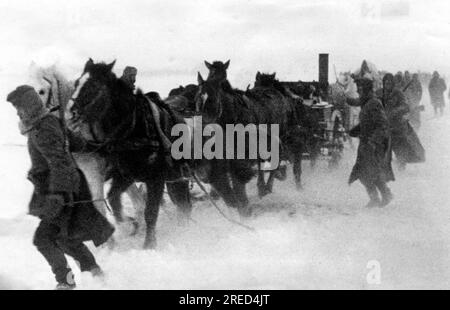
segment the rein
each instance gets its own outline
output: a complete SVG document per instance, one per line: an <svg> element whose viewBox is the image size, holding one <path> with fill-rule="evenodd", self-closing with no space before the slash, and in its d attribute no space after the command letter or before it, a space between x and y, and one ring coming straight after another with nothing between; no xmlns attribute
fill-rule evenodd
<svg viewBox="0 0 450 310"><path fill-rule="evenodd" d="M131 126L129 127L129 131L131 131L135 126L135 111L133 111L133 113L116 127L114 131L110 134L108 136L103 142L98 142L98 140L93 129L92 128L92 124L88 122L89 130L94 139L94 142L97 144L95 149L87 153L88 154L92 154L97 152L108 145L110 143L114 141L119 141L115 137L119 132L129 124L130 118L131 116ZM122 139L126 138L127 137L122 137Z"/></svg>
<svg viewBox="0 0 450 310"><path fill-rule="evenodd" d="M102 86L98 93L94 98L94 99L89 102L83 109L84 110L85 110L92 106L103 96L106 91L106 86ZM77 99L78 98L71 98L71 100L75 103Z"/></svg>
<svg viewBox="0 0 450 310"><path fill-rule="evenodd" d="M87 124L91 135L93 138L95 143L97 144L95 149L86 154L92 154L97 152L101 149L105 147L110 143L114 141L120 140L114 137L124 128L128 127L128 129L125 136L135 128L136 120L136 109L135 107L131 114L120 123L107 137L103 142L100 142L94 131L92 122L88 122L84 123ZM98 93L82 110L85 114L87 109L92 106L96 103L105 95L107 88L106 86L102 86ZM77 98L71 98L72 101L76 102ZM87 117L82 117L80 118L84 119ZM127 137L123 137L120 139L124 139ZM80 122L84 122L83 120Z"/></svg>

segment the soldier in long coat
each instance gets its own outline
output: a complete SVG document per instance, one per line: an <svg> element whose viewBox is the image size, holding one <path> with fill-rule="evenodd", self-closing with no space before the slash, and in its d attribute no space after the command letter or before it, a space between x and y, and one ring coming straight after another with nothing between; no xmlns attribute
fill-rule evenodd
<svg viewBox="0 0 450 310"><path fill-rule="evenodd" d="M27 178L34 184L34 191L29 206L29 213L42 219L34 235L34 244L50 265L57 282L57 289L73 289L75 285L72 272L64 255L70 255L79 263L81 271L89 271L94 275L101 275L102 272L93 255L83 242L92 241L97 247L107 241L115 230L104 217L94 207L87 183L84 176L78 168L69 151L69 145L74 151L87 145L84 141L65 130L59 118L49 113L38 95L32 87L24 85L19 87L8 95L7 99L17 110L21 126L21 132L28 137L28 148L32 165Z"/></svg>
<svg viewBox="0 0 450 310"><path fill-rule="evenodd" d="M410 111L410 108L402 91L395 86L395 79L393 75L389 73L383 77L383 87L381 99L385 108L386 114L388 118L392 141L392 149L398 161L400 170L405 169L407 163L414 163L423 162L425 159L425 152L418 137L409 123L407 117Z"/></svg>
<svg viewBox="0 0 450 310"><path fill-rule="evenodd" d="M418 74L413 74L411 83L405 92L406 98L407 96L410 111L409 114L409 120L414 129L418 130L421 125L421 113L423 106L419 105L422 99L423 91L422 87Z"/></svg>
<svg viewBox="0 0 450 310"><path fill-rule="evenodd" d="M351 131L351 135L360 139L357 155L357 159L350 176L349 181L350 185L358 179L365 187L369 196L370 200L366 207L385 206L389 204L394 197L387 185L388 182L395 180L391 165L391 154L389 128L389 124L381 102L375 96L373 86L373 81L368 79L357 79L359 99L350 99L349 97L347 101L351 106L361 106L360 119L360 124Z"/></svg>
<svg viewBox="0 0 450 310"><path fill-rule="evenodd" d="M429 84L429 91L431 102L434 108L435 114L435 116L438 116L438 114L443 115L443 113L445 105L444 92L446 91L447 87L445 81L442 79L437 71L435 71L431 80Z"/></svg>

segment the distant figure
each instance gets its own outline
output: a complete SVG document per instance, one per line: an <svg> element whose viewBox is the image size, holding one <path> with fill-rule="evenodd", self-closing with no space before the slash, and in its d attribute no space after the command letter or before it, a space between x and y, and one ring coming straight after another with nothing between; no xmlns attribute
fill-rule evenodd
<svg viewBox="0 0 450 310"><path fill-rule="evenodd" d="M134 91L136 87L135 86L136 79L137 73L137 68L128 66L124 69L122 77L120 79L123 81Z"/></svg>
<svg viewBox="0 0 450 310"><path fill-rule="evenodd" d="M405 71L403 81L403 86L402 84L403 89L408 86L408 85L412 80L412 79L411 75L409 71Z"/></svg>
<svg viewBox="0 0 450 310"><path fill-rule="evenodd" d="M72 272L65 257L65 253L74 258L79 264L81 271L91 272L93 276L102 276L103 273L90 250L83 242L92 240L97 247L102 244L110 238L114 230L105 217L100 214L91 201L91 195L85 178L69 152L86 149L87 143L83 139L72 134L68 129L64 127L60 119L49 112L36 92L31 86L24 85L18 87L8 95L7 101L12 103L15 108L20 119L20 132L28 138L27 144L32 166L28 174L28 178L35 186L29 206L29 214L37 217L41 220L35 232L33 243L49 264L57 282L57 289L67 290L75 288L75 283Z"/></svg>
<svg viewBox="0 0 450 310"><path fill-rule="evenodd" d="M366 189L370 199L366 207L380 207L388 205L394 197L387 185L388 182L395 180L391 165L391 155L389 125L382 103L375 97L374 90L374 84L372 80L364 78L357 80L359 99L347 98L348 104L361 107L360 120L360 124L351 130L350 136L360 138L356 162L352 170L349 180L349 185L358 180L363 184Z"/></svg>
<svg viewBox="0 0 450 310"><path fill-rule="evenodd" d="M412 78L411 83L407 89L406 88L405 94L408 100L408 104L410 109L409 120L414 129L417 130L421 127L421 113L423 110L423 106L419 105L422 99L423 91L421 83L419 80L419 74L413 74Z"/></svg>
<svg viewBox="0 0 450 310"><path fill-rule="evenodd" d="M404 85L404 79L403 74L400 70L399 73L398 71L394 77L394 81L395 87L399 89L400 90L402 90Z"/></svg>
<svg viewBox="0 0 450 310"><path fill-rule="evenodd" d="M433 106L435 114L435 116L439 116L438 115L442 116L444 112L445 103L444 94L447 88L445 81L442 79L437 71L435 71L429 84L429 91L430 95L431 103Z"/></svg>

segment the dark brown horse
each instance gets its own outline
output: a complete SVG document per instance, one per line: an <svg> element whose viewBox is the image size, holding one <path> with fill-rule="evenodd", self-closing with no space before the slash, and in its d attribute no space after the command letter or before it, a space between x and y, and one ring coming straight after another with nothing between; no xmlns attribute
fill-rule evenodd
<svg viewBox="0 0 450 310"><path fill-rule="evenodd" d="M257 123L252 110L249 106L247 101L239 93L231 91L220 81L213 80L205 81L199 73L198 80L199 86L197 107L202 116L203 125L214 124L218 124L221 128L225 130L227 124L241 124L244 126ZM250 216L251 210L248 205L249 202L246 191L246 184L256 175L253 167L257 162L256 160L238 159L213 159L208 161L208 175L203 179L212 185L228 206L236 208L242 216ZM224 144L224 150L227 148Z"/></svg>
<svg viewBox="0 0 450 310"><path fill-rule="evenodd" d="M171 198L177 205L180 212L186 216L190 215L191 207L188 182L180 181L177 164L169 159L170 155L167 144L167 140L171 127L177 122L171 117L172 111L167 111L167 107L161 108L140 93L135 95L125 83L116 77L112 70L114 63L108 64L100 63L96 64L90 59L86 64L82 75L76 82L70 109L73 115L72 122L85 124L98 147L97 153L104 157L113 168L111 173L112 185L108 195L110 203L117 221L122 221L122 207L119 195L124 191L134 182L145 182L147 189L147 197L145 213L145 220L147 227L144 248L154 248L156 244L155 229L166 180L168 190Z"/></svg>
<svg viewBox="0 0 450 310"><path fill-rule="evenodd" d="M241 124L245 126L252 124L259 125L263 124L270 125L275 124L279 126L280 130L279 136L270 136L281 143L281 147L287 150L281 154L288 154L288 149L292 151L294 143L288 140L297 135L293 132L297 129L298 124L294 102L281 94L276 90L265 88L266 96L263 100L256 92L262 89L244 92L233 88L227 79L227 72L229 61L225 63L217 61L212 64L205 62L210 72L205 82L199 73L199 95L200 101L197 105L205 123L217 123L223 128L229 124ZM248 203L245 186L255 174L252 166L261 164L262 159L258 158L254 160L215 160L211 163L214 167L210 180L213 186L229 205L233 205L235 199L239 207L245 209ZM300 163L295 166L297 178L300 183L301 165L301 148L295 151L298 156ZM268 192L266 185L261 182L261 174L259 174L258 190L261 197ZM259 132L258 134L272 134Z"/></svg>
<svg viewBox="0 0 450 310"><path fill-rule="evenodd" d="M178 112L185 117L190 117L196 114L197 109L196 104L197 101L196 98L198 91L198 85L190 84L185 86L179 86L178 88L174 89L169 92L169 96L164 100L171 108Z"/></svg>
<svg viewBox="0 0 450 310"><path fill-rule="evenodd" d="M274 123L280 125L281 159L290 161L293 165L293 170L294 178L297 188L301 190L302 159L302 155L305 150L306 132L301 121L304 116L304 112L302 103L297 101L291 96L289 92L276 78L276 74L262 74L258 71L254 87L247 91L247 95L259 105L263 110L259 118L263 122ZM257 187L264 190L259 194L262 196L268 193L272 192L274 178L280 171L271 171L268 181L264 183L263 171L259 168L259 176L258 181L261 185Z"/></svg>

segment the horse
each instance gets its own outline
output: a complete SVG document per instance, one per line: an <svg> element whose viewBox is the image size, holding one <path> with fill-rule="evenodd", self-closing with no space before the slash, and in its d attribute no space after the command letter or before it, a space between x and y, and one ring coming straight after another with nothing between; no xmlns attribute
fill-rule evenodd
<svg viewBox="0 0 450 310"><path fill-rule="evenodd" d="M283 145L287 137L292 137L289 131L297 126L294 104L278 92L272 92L273 97L269 96L263 100L250 91L244 91L233 88L227 79L227 70L231 61L224 62L216 61L212 63L204 62L210 72L206 81L198 73L199 92L197 97L200 101L197 105L205 123L216 123L223 128L230 124L241 124L245 126L250 124L259 125L277 124L280 128L280 136L272 136ZM267 187L264 183L264 177L260 168L263 160L258 157L257 159L233 160L213 160L212 164L215 168L210 180L212 185L223 198L228 205L234 206L233 199L237 199L238 210L250 212L245 186L256 174L252 167L258 164L258 192L261 198L267 193ZM296 175L301 174L301 168L296 164ZM258 131L259 136L272 133ZM279 166L271 168L276 170ZM246 143L246 148L250 147ZM301 159L301 152L299 158Z"/></svg>
<svg viewBox="0 0 450 310"><path fill-rule="evenodd" d="M74 90L74 83L68 80L55 65L47 67L40 67L33 63L29 67L29 84L33 86L45 104L46 108L59 117L66 118L67 106L72 94ZM78 166L83 172L87 179L94 203L97 209L105 216L108 207L104 199L104 185L107 180L107 163L105 159L96 153L72 153L73 156ZM134 207L139 211L145 203L142 191L134 183L125 191L131 200ZM136 219L129 218L137 229L137 224Z"/></svg>
<svg viewBox="0 0 450 310"><path fill-rule="evenodd" d="M242 91L233 90L230 86L229 83L214 79L204 80L200 73L198 73L198 89L196 106L202 117L203 125L216 124L225 129L227 124L241 124L244 126L258 123L253 109L250 105L249 99L244 97ZM251 210L246 191L246 184L257 174L253 167L257 164L257 160L247 159L211 159L208 166L209 168L205 177L204 181L210 184L227 205L238 210L239 214L244 217L251 216ZM246 154L248 151L248 145L246 145ZM227 64L219 63L223 66L227 66Z"/></svg>
<svg viewBox="0 0 450 310"><path fill-rule="evenodd" d="M189 117L195 116L197 108L196 105L196 97L198 90L198 86L194 84L189 84L185 86L179 86L178 88L172 89L169 93L168 97L164 99L164 102L181 115L186 118L191 118Z"/></svg>
<svg viewBox="0 0 450 310"><path fill-rule="evenodd" d="M73 126L80 127L90 141L98 146L96 153L105 158L112 168L109 176L113 181L108 195L114 216L119 223L122 219L122 207L119 196L134 182L144 182L147 189L147 196L144 214L146 226L144 249L152 249L156 247L156 225L165 184L172 200L177 205L179 215L187 219L190 215L192 208L189 193L189 184L181 175L180 163L173 161L170 155L170 141L168 137L171 127L180 121L174 118L173 112L166 106L162 107L148 98L139 90L136 94L112 72L115 63L95 63L90 58L86 63L82 73L75 83L75 91L69 103L70 122Z"/></svg>
<svg viewBox="0 0 450 310"><path fill-rule="evenodd" d="M279 124L280 128L280 140L282 147L281 159L290 161L293 165L293 170L294 178L297 189L302 189L301 179L302 169L302 157L306 144L306 137L307 131L301 125L301 119L304 118L305 110L301 101L297 101L287 89L276 78L276 73L270 74L263 74L258 71L256 75L254 86L252 89L247 90L246 94L264 109L264 119L260 119L260 121ZM259 183L260 197L272 192L274 178L278 176L278 179L283 180L286 178L285 171L282 171L282 176L280 176L280 172L271 170L267 183L264 182L264 172L259 168L258 183Z"/></svg>

